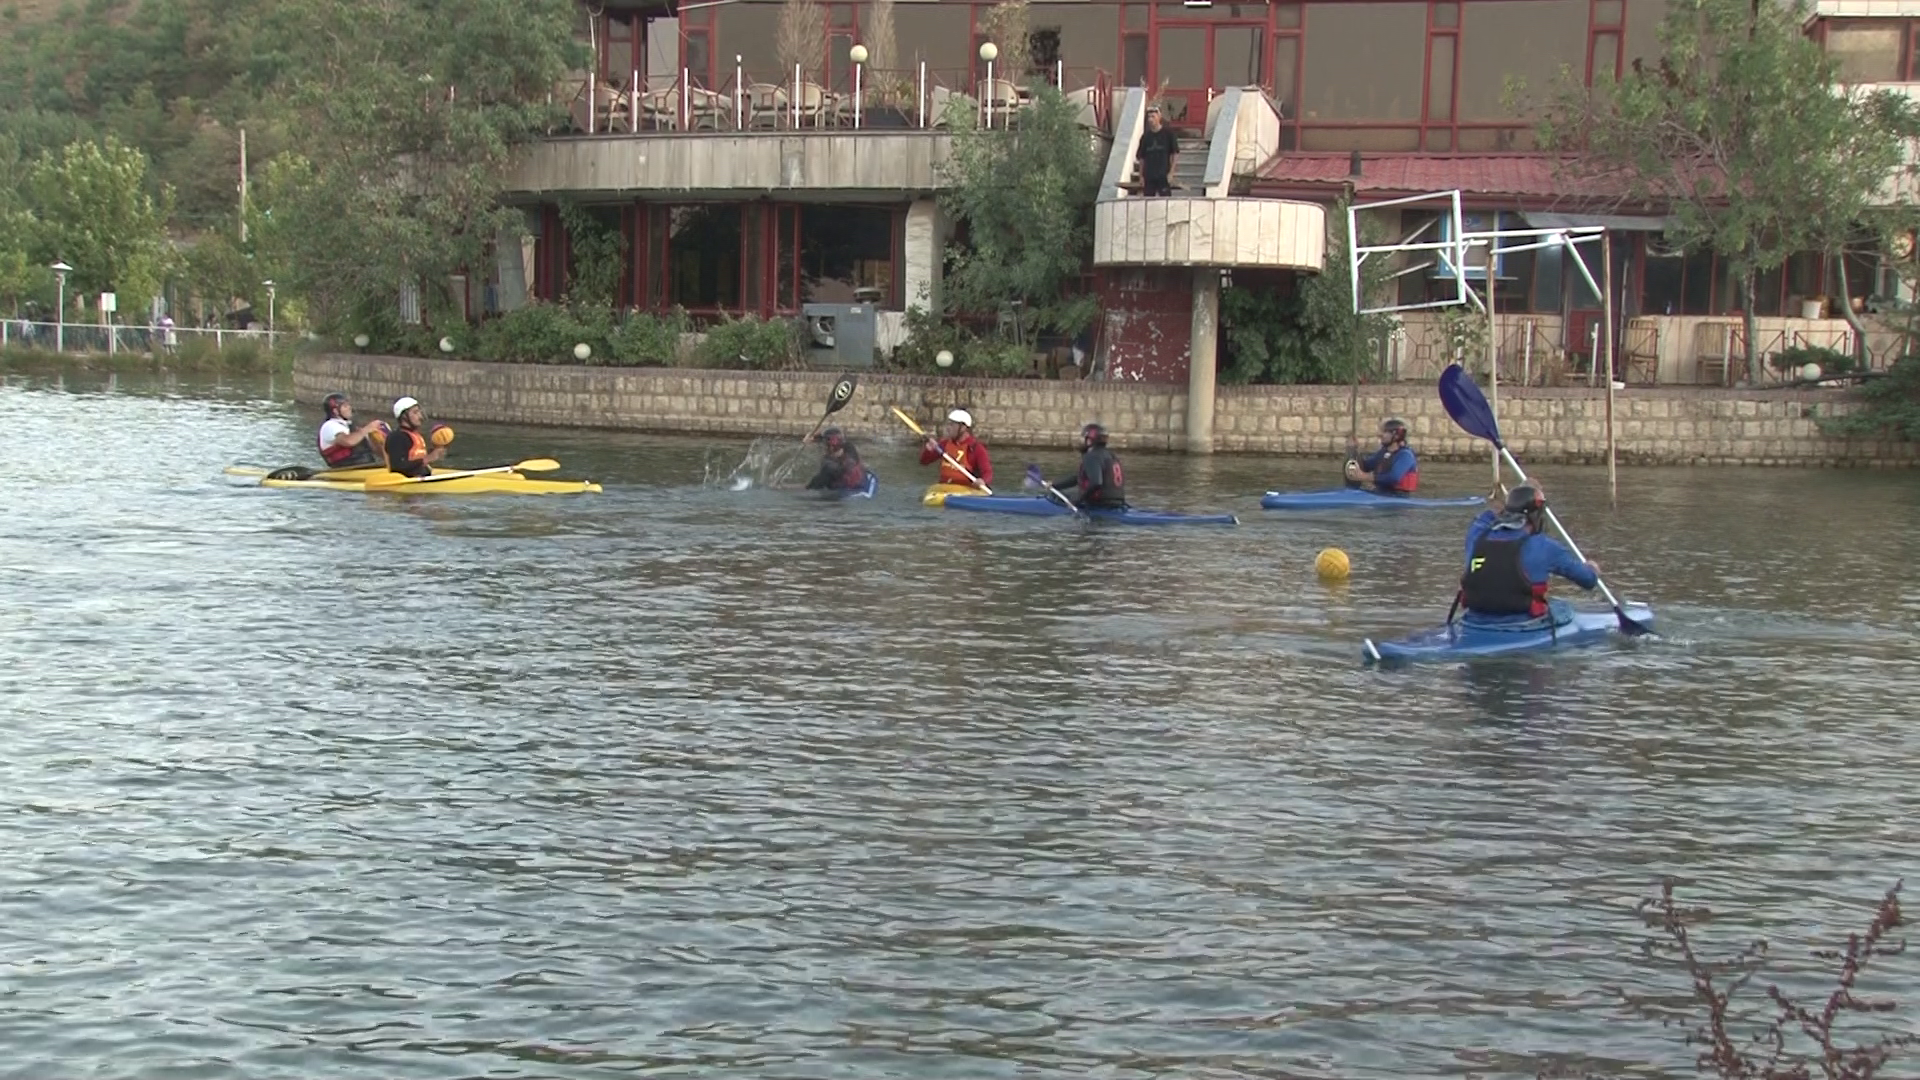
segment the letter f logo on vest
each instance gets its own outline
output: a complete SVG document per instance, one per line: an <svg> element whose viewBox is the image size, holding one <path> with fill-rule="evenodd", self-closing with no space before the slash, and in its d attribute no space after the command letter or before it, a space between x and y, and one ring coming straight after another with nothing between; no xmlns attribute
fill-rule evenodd
<svg viewBox="0 0 1920 1080"><path fill-rule="evenodd" d="M1482 557L1475 557L1470 560L1470 572L1477 572L1484 564L1486 559Z"/></svg>

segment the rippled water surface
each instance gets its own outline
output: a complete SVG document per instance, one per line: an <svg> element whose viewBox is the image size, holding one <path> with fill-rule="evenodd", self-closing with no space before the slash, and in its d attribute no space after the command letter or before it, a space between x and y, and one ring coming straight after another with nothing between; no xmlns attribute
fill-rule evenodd
<svg viewBox="0 0 1920 1080"><path fill-rule="evenodd" d="M1127 454L1135 503L1240 513L1238 529L1130 529L925 510L907 444L865 443L884 480L878 499L837 504L703 485L706 465L739 461L745 442L461 425L454 461L480 465L550 454L607 491L582 498L401 500L262 488L220 472L228 463L306 461L316 418L274 388L13 378L0 392L6 512L0 519L0 1047L0 1075L44 1077L1272 1077L1527 1076L1556 1063L1685 1076L1692 1056L1675 1033L1622 1014L1615 992L1683 993L1675 972L1642 958L1635 903L1669 873L1724 913L1704 934L1727 949L1762 933L1787 957L1859 926L1882 888L1915 869L1920 487L1909 473L1628 469L1612 512L1599 470L1541 468L1563 517L1626 595L1655 603L1666 637L1561 656L1377 673L1359 666L1359 639L1429 626L1444 617L1468 512L1284 515L1258 509L1262 489L1329 487L1328 463ZM1487 467L1428 465L1422 479L1437 494L1486 489ZM1314 552L1332 544L1353 555L1353 582L1331 589L1313 579ZM1064 450L1000 450L1002 475L1070 462ZM1887 979L1911 988L1920 963L1902 960Z"/></svg>

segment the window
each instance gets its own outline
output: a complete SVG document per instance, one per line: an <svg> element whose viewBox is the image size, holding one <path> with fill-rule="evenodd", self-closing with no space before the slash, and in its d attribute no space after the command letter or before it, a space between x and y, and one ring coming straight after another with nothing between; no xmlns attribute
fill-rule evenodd
<svg viewBox="0 0 1920 1080"><path fill-rule="evenodd" d="M720 80L723 85L729 83L733 77L737 56L746 81L789 85L792 80L792 71L782 74L777 45L777 38L781 4L747 2L731 4L717 9L715 35Z"/></svg>
<svg viewBox="0 0 1920 1080"><path fill-rule="evenodd" d="M1123 54L1121 70L1121 81L1124 86L1145 86L1147 78L1149 54L1148 37L1144 34L1128 34L1123 37Z"/></svg>
<svg viewBox="0 0 1920 1080"><path fill-rule="evenodd" d="M1460 111L1463 122L1516 119L1520 111L1505 104L1506 83L1510 77L1525 83L1520 99L1543 99L1553 91L1561 67L1586 47L1586 14L1589 0L1479 0L1466 6L1460 58Z"/></svg>
<svg viewBox="0 0 1920 1080"><path fill-rule="evenodd" d="M670 207L667 255L671 277L670 302L692 310L739 309L741 305L742 212L738 204Z"/></svg>
<svg viewBox="0 0 1920 1080"><path fill-rule="evenodd" d="M780 206L777 213L776 243L777 257L777 305L781 310L794 311L799 307L798 271L799 223L799 210L795 205Z"/></svg>
<svg viewBox="0 0 1920 1080"><path fill-rule="evenodd" d="M1625 0L1624 11L1625 63L1630 67L1637 62L1649 67L1657 67L1664 48L1658 36L1667 10L1666 0Z"/></svg>
<svg viewBox="0 0 1920 1080"><path fill-rule="evenodd" d="M1849 83L1902 81L1904 74L1903 55L1907 23L1903 20L1851 20L1833 23L1826 28L1826 52L1835 59L1842 79Z"/></svg>
<svg viewBox="0 0 1920 1080"><path fill-rule="evenodd" d="M799 231L800 275L803 301L819 303L856 303L873 297L863 296L857 290L878 289L878 303L890 304L894 293L894 210L882 207L814 205L802 208Z"/></svg>
<svg viewBox="0 0 1920 1080"><path fill-rule="evenodd" d="M1071 3L1036 3L1031 6L1030 23L1035 38L1050 30L1056 32L1058 57L1065 70L1065 82L1068 89L1092 85L1097 71L1113 73L1119 65L1119 40L1116 34L1116 13L1112 5L1080 1ZM1043 66L1050 77L1054 70L1052 58L1044 60L1037 40L1032 55L1037 66Z"/></svg>
<svg viewBox="0 0 1920 1080"><path fill-rule="evenodd" d="M974 62L967 50L971 26L971 12L967 5L943 3L920 3L896 6L895 24L899 66L912 70L917 87L918 66L923 60L928 64L928 85L943 85L952 88L964 88L967 83L967 74Z"/></svg>
<svg viewBox="0 0 1920 1080"><path fill-rule="evenodd" d="M1428 7L1427 3L1387 2L1358 4L1317 3L1307 13L1309 44L1305 51L1305 84L1300 113L1306 121L1351 120L1420 120Z"/></svg>

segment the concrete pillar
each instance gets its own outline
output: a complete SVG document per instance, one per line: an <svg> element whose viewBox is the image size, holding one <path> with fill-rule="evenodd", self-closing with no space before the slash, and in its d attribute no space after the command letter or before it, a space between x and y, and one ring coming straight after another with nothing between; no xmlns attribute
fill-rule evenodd
<svg viewBox="0 0 1920 1080"><path fill-rule="evenodd" d="M1193 272L1193 290L1188 398L1186 422L1186 445L1189 453L1210 455L1213 451L1213 420L1214 416L1220 273L1216 267L1198 267Z"/></svg>
<svg viewBox="0 0 1920 1080"><path fill-rule="evenodd" d="M940 289L946 231L942 213L935 198L920 198L910 204L905 220L903 280L904 305L908 310L925 309L940 310Z"/></svg>
<svg viewBox="0 0 1920 1080"><path fill-rule="evenodd" d="M495 250L496 303L501 312L513 311L525 306L529 295L532 277L531 268L526 257L528 250L534 246L525 240L539 235L539 219L536 213L529 211L525 213L522 231L504 227L496 237Z"/></svg>

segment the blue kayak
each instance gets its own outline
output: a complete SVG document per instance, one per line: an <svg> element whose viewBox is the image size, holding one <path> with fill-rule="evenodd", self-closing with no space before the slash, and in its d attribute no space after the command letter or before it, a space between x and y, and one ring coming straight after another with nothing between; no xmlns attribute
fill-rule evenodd
<svg viewBox="0 0 1920 1080"><path fill-rule="evenodd" d="M1364 507L1373 508L1426 509L1482 506L1486 501L1483 496L1463 496L1448 498L1426 498L1384 495L1362 488L1341 488L1313 492L1287 493L1268 491L1261 501L1262 508L1272 510L1308 510Z"/></svg>
<svg viewBox="0 0 1920 1080"><path fill-rule="evenodd" d="M1002 513L1029 516L1056 517L1074 517L1074 512L1051 498L1042 496L993 496L949 495L945 502L946 509L954 510ZM1087 509L1082 512L1090 519L1132 525L1211 524L1238 525L1237 517L1230 514L1197 515L1168 512L1148 511L1130 507L1122 509Z"/></svg>
<svg viewBox="0 0 1920 1080"><path fill-rule="evenodd" d="M1367 638L1363 643L1363 664L1394 664L1491 656L1591 644L1619 632L1619 621L1612 610L1578 611L1568 607L1564 609L1567 619L1549 630L1544 620L1522 624L1524 628L1493 628L1475 625L1468 617L1397 640L1376 642ZM1650 625L1654 616L1646 605L1626 604L1623 611L1636 622Z"/></svg>
<svg viewBox="0 0 1920 1080"><path fill-rule="evenodd" d="M877 492L878 484L878 476L872 470L868 470L862 487L855 489L830 489L821 493L826 499L831 500L858 498L872 499Z"/></svg>

